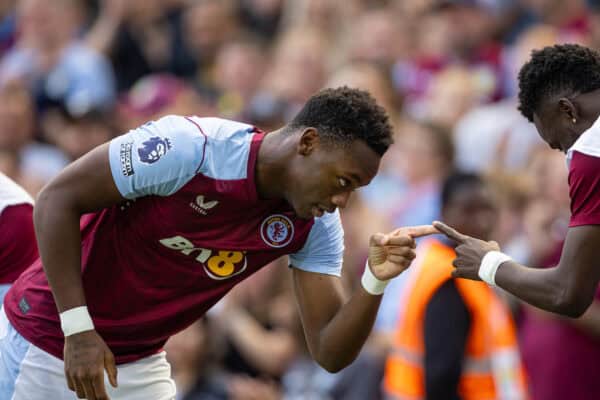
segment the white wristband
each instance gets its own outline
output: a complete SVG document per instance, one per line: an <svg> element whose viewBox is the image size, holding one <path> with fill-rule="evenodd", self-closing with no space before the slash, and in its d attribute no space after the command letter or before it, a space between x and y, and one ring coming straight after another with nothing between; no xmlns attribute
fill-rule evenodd
<svg viewBox="0 0 600 400"><path fill-rule="evenodd" d="M481 279L485 282L492 286L496 286L495 277L496 273L498 269L501 264L507 261L511 261L513 259L505 254L501 252L497 251L489 251L483 257L480 265L478 274Z"/></svg>
<svg viewBox="0 0 600 400"><path fill-rule="evenodd" d="M380 280L373 275L369 266L368 259L367 261L364 272L362 276L361 283L364 289L369 293L373 295L379 295L383 294L385 288L389 282L389 280Z"/></svg>
<svg viewBox="0 0 600 400"><path fill-rule="evenodd" d="M80 306L60 313L61 328L65 337L73 335L78 333L95 329L93 322L86 306Z"/></svg>

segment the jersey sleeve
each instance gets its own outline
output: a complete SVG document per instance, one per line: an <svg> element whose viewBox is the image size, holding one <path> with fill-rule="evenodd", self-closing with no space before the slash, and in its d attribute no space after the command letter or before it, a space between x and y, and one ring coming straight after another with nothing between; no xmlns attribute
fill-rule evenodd
<svg viewBox="0 0 600 400"><path fill-rule="evenodd" d="M119 191L123 197L130 199L150 195L168 196L176 192L199 172L204 162L204 155L207 142L207 138L199 125L186 117L174 116L167 116L155 121L149 122L131 131L112 140L109 147L110 166L113 178Z"/></svg>
<svg viewBox="0 0 600 400"><path fill-rule="evenodd" d="M304 247L298 252L290 255L290 263L292 267L306 271L338 276L341 276L344 247L344 236L339 211L332 213L326 213L320 218L316 219Z"/></svg>
<svg viewBox="0 0 600 400"><path fill-rule="evenodd" d="M569 226L573 227L584 225L600 225L600 158L579 152L574 152L571 159L569 169L569 190L571 201L571 218Z"/></svg>

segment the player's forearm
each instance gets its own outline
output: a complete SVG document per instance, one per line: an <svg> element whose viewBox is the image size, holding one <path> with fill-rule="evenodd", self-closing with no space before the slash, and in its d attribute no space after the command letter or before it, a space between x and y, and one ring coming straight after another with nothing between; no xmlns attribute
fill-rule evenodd
<svg viewBox="0 0 600 400"><path fill-rule="evenodd" d="M496 274L495 280L498 285L520 299L541 309L571 317L579 317L589 305L581 293L577 293L569 280L569 276L560 273L559 267L547 268L532 268L521 265L511 260L501 265Z"/></svg>
<svg viewBox="0 0 600 400"><path fill-rule="evenodd" d="M344 368L354 361L367 339L372 329L381 300L381 296L372 296L361 287L354 292L350 300L344 304L334 317L321 332L319 338L317 355L313 350L313 356L321 366L331 372L336 372Z"/></svg>
<svg viewBox="0 0 600 400"><path fill-rule="evenodd" d="M71 206L68 201L52 191L52 189L46 189L40 193L34 212L34 222L39 251L47 277L53 293L59 312L86 304L81 277L81 238L79 224L81 213Z"/></svg>

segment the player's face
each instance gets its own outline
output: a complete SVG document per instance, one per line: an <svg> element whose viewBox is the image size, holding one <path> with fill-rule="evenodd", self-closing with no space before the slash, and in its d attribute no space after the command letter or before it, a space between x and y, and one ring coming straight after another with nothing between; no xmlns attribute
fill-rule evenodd
<svg viewBox="0 0 600 400"><path fill-rule="evenodd" d="M446 206L443 211L442 219L461 232L470 236L481 238L483 240L490 240L493 228L496 224L498 215L496 206L491 192L485 185L477 184L473 184L464 187L455 193L453 195Z"/></svg>
<svg viewBox="0 0 600 400"><path fill-rule="evenodd" d="M534 114L534 124L541 138L553 149L559 150L564 153L573 145L579 135L574 130L574 126L571 118L566 111L560 109L557 103L543 102Z"/></svg>
<svg viewBox="0 0 600 400"><path fill-rule="evenodd" d="M318 143L310 154L301 157L294 168L293 179L291 183L287 198L299 216L305 218L320 217L326 212L334 212L337 207L344 209L352 192L357 188L368 184L377 173L381 158L361 140L357 140L350 145L345 147L328 144Z"/></svg>

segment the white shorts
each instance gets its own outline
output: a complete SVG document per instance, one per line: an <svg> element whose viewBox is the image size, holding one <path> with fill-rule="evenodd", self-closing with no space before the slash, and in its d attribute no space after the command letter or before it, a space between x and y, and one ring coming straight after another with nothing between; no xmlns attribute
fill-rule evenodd
<svg viewBox="0 0 600 400"><path fill-rule="evenodd" d="M0 308L0 400L77 400L76 394L68 389L64 373L64 365L63 361L40 349L27 341L12 327L5 314L3 308ZM105 386L111 400L174 400L176 392L174 382L170 376L170 366L163 352L130 363L118 365L118 388L113 388L108 381L105 373Z"/></svg>

